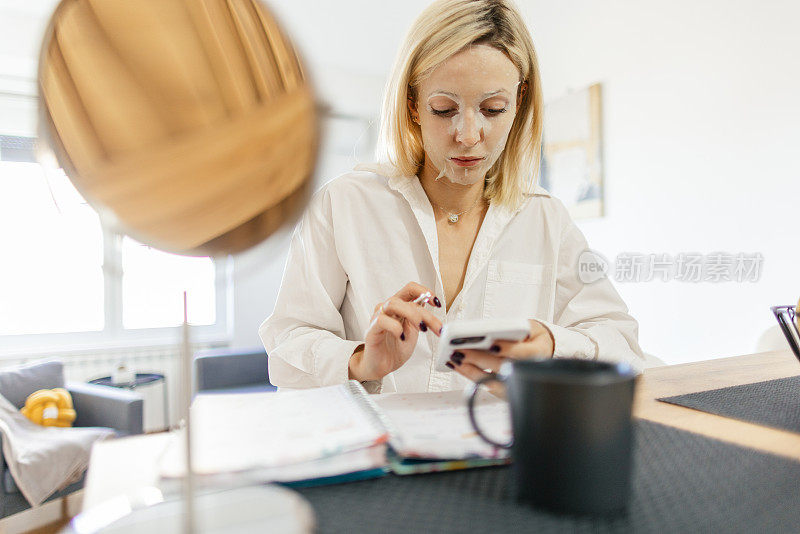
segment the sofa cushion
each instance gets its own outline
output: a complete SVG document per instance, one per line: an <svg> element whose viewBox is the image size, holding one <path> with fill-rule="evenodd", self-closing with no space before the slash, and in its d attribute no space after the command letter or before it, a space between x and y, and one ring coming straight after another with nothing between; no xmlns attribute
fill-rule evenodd
<svg viewBox="0 0 800 534"><path fill-rule="evenodd" d="M63 364L59 361L46 361L5 369L0 369L0 395L4 396L9 402L19 409L23 407L26 399L32 393L40 389L50 389L64 386Z"/></svg>
<svg viewBox="0 0 800 534"><path fill-rule="evenodd" d="M18 493L20 492L9 470L5 469L2 475L2 479L3 491L7 494Z"/></svg>

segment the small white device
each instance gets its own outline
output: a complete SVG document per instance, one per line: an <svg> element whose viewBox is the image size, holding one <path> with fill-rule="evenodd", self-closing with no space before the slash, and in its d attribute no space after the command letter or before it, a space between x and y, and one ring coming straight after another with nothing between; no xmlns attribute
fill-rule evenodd
<svg viewBox="0 0 800 534"><path fill-rule="evenodd" d="M439 371L451 371L445 364L449 361L451 353L460 349L469 349L488 350L497 340L519 341L523 340L530 334L530 322L526 319L477 319L475 320L462 320L450 322L444 325L440 336L436 354L436 361L435 368Z"/></svg>

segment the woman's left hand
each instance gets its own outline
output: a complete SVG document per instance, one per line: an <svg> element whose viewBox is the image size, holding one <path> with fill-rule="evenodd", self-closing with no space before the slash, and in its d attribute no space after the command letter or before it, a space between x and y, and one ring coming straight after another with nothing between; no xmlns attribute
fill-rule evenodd
<svg viewBox="0 0 800 534"><path fill-rule="evenodd" d="M538 321L530 319L531 328L528 337L521 341L498 341L489 351L469 349L464 349L453 353L448 364L458 373L475 382L491 373L497 373L505 359L523 359L537 357L552 357L554 352L554 340L551 331Z"/></svg>

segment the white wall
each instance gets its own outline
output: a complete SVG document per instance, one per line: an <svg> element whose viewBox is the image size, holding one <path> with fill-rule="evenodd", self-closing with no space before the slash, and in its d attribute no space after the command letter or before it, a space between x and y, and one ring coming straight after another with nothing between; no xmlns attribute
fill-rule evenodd
<svg viewBox="0 0 800 534"><path fill-rule="evenodd" d="M725 1L721 0L658 2L575 0L560 1L532 0L520 2L539 54L546 101L596 82L603 83L604 99L605 217L578 222L591 246L612 260L618 253L761 252L765 258L760 279L757 283L692 283L659 281L615 284L640 324L641 346L671 364L751 352L761 331L775 324L768 306L794 302L800 294L797 266L800 255L795 201L800 197L800 164L795 154L800 142L800 65L795 56L800 47L800 34L793 23L800 19L800 3L789 1ZM392 4L361 1L325 3L299 1L275 6L306 56L327 102L362 116L376 115L380 92L405 30L426 2ZM287 241L285 237L242 256L237 270L235 346L258 344L257 326L270 311L280 282ZM321 182L350 167L342 159L321 172Z"/></svg>
<svg viewBox="0 0 800 534"><path fill-rule="evenodd" d="M649 253L710 252L762 252L765 261L758 283L684 283L678 281L616 284L639 324L642 348L674 363L754 351L758 334L775 323L768 306L796 302L800 288L796 201L800 198L800 163L796 154L800 141L800 64L796 57L800 42L795 22L800 19L800 3L787 1L724 1L720 0L659 2L568 0L555 3L535 0L524 6L538 50L546 100L598 81L603 83L606 217L579 222L591 245L610 258L623 251Z"/></svg>
<svg viewBox="0 0 800 534"><path fill-rule="evenodd" d="M36 100L34 96L36 91L35 79L38 61L38 51L50 13L56 4L56 0L36 0L32 2L24 0L0 0L0 69L0 131L7 135L36 136Z"/></svg>

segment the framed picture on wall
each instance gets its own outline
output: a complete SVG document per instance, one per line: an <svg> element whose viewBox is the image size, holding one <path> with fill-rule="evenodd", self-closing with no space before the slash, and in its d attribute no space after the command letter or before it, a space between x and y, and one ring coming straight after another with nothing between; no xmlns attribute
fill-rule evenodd
<svg viewBox="0 0 800 534"><path fill-rule="evenodd" d="M573 218L600 217L603 213L602 116L601 84L597 83L577 92L572 92L545 105L543 151L540 180L541 185L564 203Z"/></svg>

